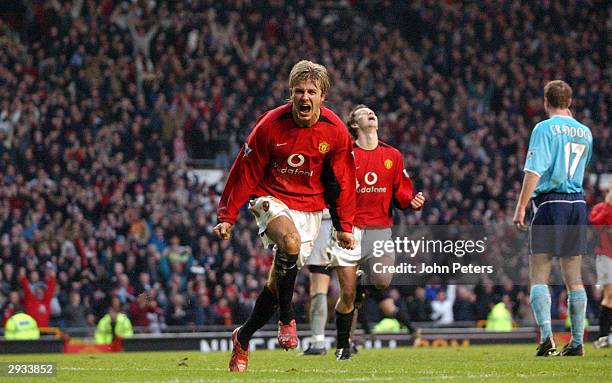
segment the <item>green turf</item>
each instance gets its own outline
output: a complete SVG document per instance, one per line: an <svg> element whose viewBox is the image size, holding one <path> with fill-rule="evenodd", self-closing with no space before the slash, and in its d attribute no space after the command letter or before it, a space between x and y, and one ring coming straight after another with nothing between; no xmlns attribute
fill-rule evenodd
<svg viewBox="0 0 612 383"><path fill-rule="evenodd" d="M579 383L612 381L612 348L597 350L588 345L586 357L559 357L539 358L533 357L534 345L501 345L497 346L473 346L466 348L433 348L421 349L403 348L392 350L363 350L349 362L336 362L331 353L322 357L299 357L296 352L272 351L258 351L251 353L249 372L243 374L227 373L228 353L170 352L88 354L0 355L0 362L23 362L27 361L56 362L58 367L57 378L18 378L7 380L0 376L2 381L69 382L89 383L98 382L219 382L239 381L280 382L337 382L341 381L370 382L424 381L429 382L574 382Z"/></svg>

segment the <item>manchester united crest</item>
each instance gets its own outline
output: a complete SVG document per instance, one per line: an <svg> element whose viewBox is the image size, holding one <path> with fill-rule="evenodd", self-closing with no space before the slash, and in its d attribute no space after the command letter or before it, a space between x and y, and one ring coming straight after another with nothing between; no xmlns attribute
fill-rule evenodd
<svg viewBox="0 0 612 383"><path fill-rule="evenodd" d="M386 159L384 162L384 166L387 170L391 169L393 165L393 161L389 159Z"/></svg>
<svg viewBox="0 0 612 383"><path fill-rule="evenodd" d="M331 147L330 144L325 141L319 142L318 149L321 154L325 154L330 151Z"/></svg>

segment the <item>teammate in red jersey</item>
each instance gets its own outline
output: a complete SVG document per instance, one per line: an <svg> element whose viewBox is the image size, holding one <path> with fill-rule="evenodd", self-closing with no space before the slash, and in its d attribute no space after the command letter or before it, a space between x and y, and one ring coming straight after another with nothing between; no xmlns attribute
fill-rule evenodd
<svg viewBox="0 0 612 383"><path fill-rule="evenodd" d="M605 197L605 201L599 203L594 206L590 214L589 219L591 224L600 226L600 231L599 245L595 250L597 254L596 266L597 270L597 284L603 286L603 297L600 306L600 316L599 320L600 330L599 337L594 343L595 348L609 347L612 342L612 336L610 336L610 328L612 324L612 178L609 182L609 190Z"/></svg>
<svg viewBox="0 0 612 383"><path fill-rule="evenodd" d="M354 223L354 234L358 245L353 249L346 249L334 244L330 247L331 266L335 266L341 288L341 294L336 306L337 347L336 356L338 360L346 360L352 358L349 341L357 293L356 272L360 264L367 272L361 279L360 285L373 287L373 291L385 313L398 319L406 325L410 325L405 313L400 312L389 297L382 293L390 284L393 275L386 273L371 273L372 267L366 266L374 263L371 245L371 239L386 240L391 239L392 214L393 206L402 209L422 209L425 199L422 192L413 197L413 184L404 167L403 157L398 150L378 140L378 119L375 113L365 105L358 105L350 112L347 122L347 127L355 139L354 149L357 183L357 206ZM395 253L388 253L381 257L375 258L375 262L391 266L395 259Z"/></svg>
<svg viewBox="0 0 612 383"><path fill-rule="evenodd" d="M293 66L289 78L291 102L262 114L231 168L218 208L218 224L214 229L215 234L225 240L229 239L232 226L235 222L240 208L250 197L249 208L256 219L264 245L273 245L276 251L272 268L266 285L263 289L248 320L233 332L232 339L234 348L230 362L230 371L243 371L247 370L249 341L254 333L270 319L279 306L279 345L286 349L297 347L297 334L291 301L297 272L309 256L320 227L322 211L329 204L340 247L354 249L355 242L352 232L355 203L355 170L350 137L342 121L330 110L321 105L329 88L329 79L325 67L303 59ZM334 191L328 185L335 185Z"/></svg>

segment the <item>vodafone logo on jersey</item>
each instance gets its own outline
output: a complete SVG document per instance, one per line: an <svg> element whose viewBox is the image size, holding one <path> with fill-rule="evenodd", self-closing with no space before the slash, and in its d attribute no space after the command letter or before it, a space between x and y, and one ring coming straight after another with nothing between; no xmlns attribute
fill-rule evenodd
<svg viewBox="0 0 612 383"><path fill-rule="evenodd" d="M364 181L367 186L361 187L360 186L359 180L357 180L357 193L384 193L387 191L387 187L373 187L378 181L378 175L374 172L367 172L364 177Z"/></svg>
<svg viewBox="0 0 612 383"><path fill-rule="evenodd" d="M302 166L304 164L305 160L304 156L300 154L291 154L287 160L288 165L295 168L296 167Z"/></svg>
<svg viewBox="0 0 612 383"><path fill-rule="evenodd" d="M367 185L373 185L378 181L378 177L376 173L374 172L367 172L365 175L364 180Z"/></svg>
<svg viewBox="0 0 612 383"><path fill-rule="evenodd" d="M276 162L274 166L279 173L284 174L313 177L313 170L309 171L297 169L305 164L305 156L301 154L297 153L292 153L287 159L286 164L289 166L284 166L277 164Z"/></svg>

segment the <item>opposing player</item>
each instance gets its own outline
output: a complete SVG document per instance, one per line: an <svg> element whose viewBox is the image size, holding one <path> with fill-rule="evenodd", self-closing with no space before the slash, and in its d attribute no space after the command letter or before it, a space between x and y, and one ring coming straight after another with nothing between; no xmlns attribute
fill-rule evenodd
<svg viewBox="0 0 612 383"><path fill-rule="evenodd" d="M331 264L336 269L341 292L336 307L337 346L336 355L337 360L347 360L351 358L350 335L354 312L356 293L356 273L360 264L366 272L361 283L365 286L371 286L374 293L380 296L379 305L383 306L383 312L410 326L409 321L395 306L391 298L385 296L383 292L391 283L392 274L371 272L374 262L389 266L394 264L395 253L388 253L381 257L373 257L372 248L372 240L391 240L392 212L394 206L401 209L421 209L426 199L421 192L413 197L413 184L404 167L403 158L399 151L378 139L378 119L375 113L365 105L358 105L348 114L347 127L355 139L354 150L357 182L357 205L354 224L354 233L357 244L355 249L346 249L335 243L330 246Z"/></svg>
<svg viewBox="0 0 612 383"><path fill-rule="evenodd" d="M610 332L610 328L612 324L612 221L612 180L609 181L609 189L604 202L599 203L594 206L589 217L591 224L603 226L600 231L599 246L596 250L598 255L596 260L597 276L597 284L603 287L603 297L600 306L600 316L599 321L600 331L598 339L594 343L594 348L600 348L607 347L611 345Z"/></svg>
<svg viewBox="0 0 612 383"><path fill-rule="evenodd" d="M253 333L267 323L278 307L280 320L278 338L280 347L288 349L297 347L297 333L291 301L298 269L310 254L314 239L318 233L323 209L329 204L340 246L353 249L355 240L352 234L353 217L355 208L354 163L350 138L342 122L333 112L322 105L329 89L329 79L325 66L303 60L294 65L289 75L290 102L265 113L260 117L231 168L218 208L218 222L213 231L220 239L228 240L240 209L250 197L249 209L255 217L264 246L274 246L276 252L266 286L257 298L253 311L245 324L237 328L232 334L233 350L229 366L231 371L246 371L248 363L248 346ZM328 184L339 185L338 190L325 189Z"/></svg>
<svg viewBox="0 0 612 383"><path fill-rule="evenodd" d="M556 355L567 356L584 356L583 331L587 298L581 277L581 256L586 250L586 236L587 212L582 185L586 166L591 158L593 141L590 129L573 118L569 108L572 102L572 90L568 84L559 80L548 82L544 88L544 106L549 118L537 124L532 131L524 171L524 178L513 221L519 230L530 230L530 260L531 306L540 331L541 339L536 356L546 356L555 354L556 350L551 327L551 298L548 285L553 257L559 257L565 285L568 291L568 307L571 320L571 341ZM533 205L534 215L529 228L525 223L525 212L530 199Z"/></svg>

